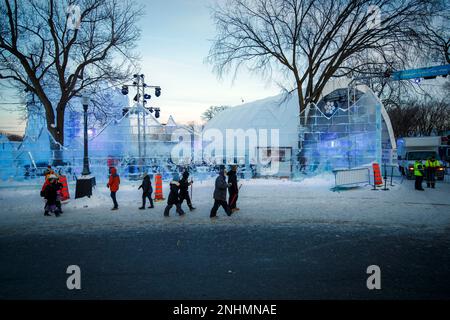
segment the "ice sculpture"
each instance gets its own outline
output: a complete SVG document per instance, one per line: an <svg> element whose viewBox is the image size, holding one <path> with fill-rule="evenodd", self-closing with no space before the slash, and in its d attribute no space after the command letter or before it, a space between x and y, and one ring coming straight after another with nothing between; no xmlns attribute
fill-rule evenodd
<svg viewBox="0 0 450 320"><path fill-rule="evenodd" d="M382 120L387 116L382 114L383 107L380 101L370 90L363 92L358 90L340 89L333 92L321 100L317 105L311 103L301 116L300 137L302 141L299 156L301 171L317 172L328 171L340 168L352 168L370 165L374 162L382 163L382 148L392 148L393 133L388 130L389 124ZM386 132L383 139L383 131Z"/></svg>

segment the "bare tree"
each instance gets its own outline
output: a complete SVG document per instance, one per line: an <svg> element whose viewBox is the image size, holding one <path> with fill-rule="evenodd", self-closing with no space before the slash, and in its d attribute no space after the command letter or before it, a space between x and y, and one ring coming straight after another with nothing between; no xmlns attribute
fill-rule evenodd
<svg viewBox="0 0 450 320"><path fill-rule="evenodd" d="M418 136L429 136L432 134L440 134L449 130L450 130L450 105L445 99L430 99L418 101L416 100L406 100L395 104L391 104L387 110L395 133L397 137L406 137L411 135Z"/></svg>
<svg viewBox="0 0 450 320"><path fill-rule="evenodd" d="M136 19L142 14L131 0L84 0L75 2L71 0L3 0L0 5L0 79L8 80L34 94L38 97L45 110L47 126L50 133L59 144L64 145L64 119L66 107L72 98L81 94L99 82L111 81L115 82L120 81L130 74L132 65L137 58L132 50L140 32L136 26Z"/></svg>
<svg viewBox="0 0 450 320"><path fill-rule="evenodd" d="M227 0L224 5L214 8L213 15L217 29L217 34L206 60L214 65L214 69L220 76L233 69L236 73L244 63L251 71L268 75L281 71L290 84L284 88L289 92L297 92L300 113L308 103L318 101L325 86L332 77L348 75L356 69L362 70L367 67L367 62L360 66L348 68L350 60L360 55L384 54L384 51L394 48L407 40L406 35L417 22L429 14L431 1L422 0L248 0ZM385 69L386 65L385 61L379 61L375 66L379 70ZM382 20L376 19L379 12Z"/></svg>
<svg viewBox="0 0 450 320"><path fill-rule="evenodd" d="M418 49L431 60L437 63L450 64L450 9L448 0L436 0L433 14L425 19L419 20L417 25L414 26L410 31L410 39L416 44Z"/></svg>
<svg viewBox="0 0 450 320"><path fill-rule="evenodd" d="M207 122L208 121L215 117L217 114L231 107L227 106L210 106L209 108L202 113L201 118L205 121Z"/></svg>

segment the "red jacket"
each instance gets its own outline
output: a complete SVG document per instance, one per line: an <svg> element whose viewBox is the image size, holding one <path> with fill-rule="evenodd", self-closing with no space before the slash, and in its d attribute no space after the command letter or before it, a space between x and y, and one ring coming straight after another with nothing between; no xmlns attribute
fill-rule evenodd
<svg viewBox="0 0 450 320"><path fill-rule="evenodd" d="M111 192L115 192L119 190L120 178L117 172L116 168L112 167L111 169L111 173L109 177L109 181L108 182L107 187L110 188Z"/></svg>

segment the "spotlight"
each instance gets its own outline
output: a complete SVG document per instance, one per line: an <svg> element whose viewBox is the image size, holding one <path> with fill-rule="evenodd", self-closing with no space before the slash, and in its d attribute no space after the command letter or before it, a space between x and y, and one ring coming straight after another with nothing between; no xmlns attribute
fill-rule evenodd
<svg viewBox="0 0 450 320"><path fill-rule="evenodd" d="M151 95L147 94L144 94L144 99L149 99L147 100L151 99Z"/></svg>
<svg viewBox="0 0 450 320"><path fill-rule="evenodd" d="M129 93L128 90L128 86L124 85L123 87L122 85L122 90L121 90L123 95L127 95Z"/></svg>
<svg viewBox="0 0 450 320"><path fill-rule="evenodd" d="M155 89L155 96L158 97L161 95L161 89L162 88L158 87L156 88Z"/></svg>
<svg viewBox="0 0 450 320"><path fill-rule="evenodd" d="M160 116L160 108L155 108L155 118L159 118Z"/></svg>

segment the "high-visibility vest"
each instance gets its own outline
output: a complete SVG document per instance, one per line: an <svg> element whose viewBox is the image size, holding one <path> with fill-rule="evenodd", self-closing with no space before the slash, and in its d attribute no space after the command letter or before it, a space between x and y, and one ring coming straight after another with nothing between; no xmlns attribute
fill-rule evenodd
<svg viewBox="0 0 450 320"><path fill-rule="evenodd" d="M440 162L437 160L432 161L430 160L426 160L425 167L430 168L428 167L435 168L441 166Z"/></svg>
<svg viewBox="0 0 450 320"><path fill-rule="evenodd" d="M417 176L423 176L422 172L423 168L423 166L421 162L415 162L414 167L414 175Z"/></svg>

